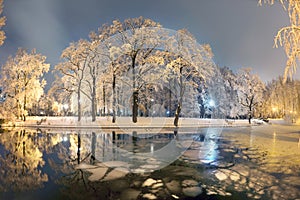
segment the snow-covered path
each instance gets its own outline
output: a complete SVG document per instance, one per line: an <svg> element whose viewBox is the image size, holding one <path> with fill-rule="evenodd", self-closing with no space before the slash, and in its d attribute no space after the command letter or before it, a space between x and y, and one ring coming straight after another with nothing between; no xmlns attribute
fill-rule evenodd
<svg viewBox="0 0 300 200"><path fill-rule="evenodd" d="M77 121L77 117L28 117L26 122L21 121L11 122L2 125L2 127L9 127L13 126L20 127L28 127L51 128L117 128L175 128L173 124L174 118L159 117L153 118L139 117L137 123L133 123L130 117L121 117L117 118L116 124L111 122L111 117L98 117L96 121L91 123L91 117L83 117L80 122ZM234 126L249 126L248 121L246 120L230 120L230 121L223 119L210 119L188 118L180 118L179 123L179 128L186 128L209 127L223 127ZM254 125L260 124L260 121L254 121Z"/></svg>

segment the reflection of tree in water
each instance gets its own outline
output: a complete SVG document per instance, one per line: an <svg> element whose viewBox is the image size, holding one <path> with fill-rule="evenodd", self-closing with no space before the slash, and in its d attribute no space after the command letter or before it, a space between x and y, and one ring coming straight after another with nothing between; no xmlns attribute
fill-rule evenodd
<svg viewBox="0 0 300 200"><path fill-rule="evenodd" d="M68 134L68 143L59 143L54 147L57 154L57 159L49 158L49 164L58 174L62 175L56 182L59 184L64 186L61 190L62 195L70 199L81 199L85 198L89 199L96 196L95 189L94 187L88 179L90 173L76 167L82 163L89 163L94 161L95 148L96 142L96 134L82 131L77 132L79 133L72 133Z"/></svg>
<svg viewBox="0 0 300 200"><path fill-rule="evenodd" d="M151 144L155 142L155 150L169 140L169 136L137 138L134 132L132 138L123 134L82 131L64 133L60 134L23 131L13 131L0 134L0 141L5 149L1 151L0 158L1 167L0 176L1 192L5 189L24 190L38 188L48 181L48 177L40 170L45 164L41 152L46 152L47 162L56 173L55 180L61 187L60 197L64 197L68 199L120 199L124 198L143 199L155 198L159 199L186 198L197 199L201 198L208 199L295 199L300 197L299 162L299 157L292 156L285 159L276 151L263 151L253 144L258 142L249 134L243 135L243 142L229 142L217 133L213 132L199 136L180 159L159 170L147 173L143 167L153 166L158 160L142 157L134 157L136 163L147 161L147 164L139 166L143 174L135 174L129 173L132 168L129 160L119 161L125 150L131 153L136 151L143 152L151 151ZM176 137L185 137L181 133Z"/></svg>
<svg viewBox="0 0 300 200"><path fill-rule="evenodd" d="M276 174L273 170L269 170L270 166L273 163L266 159L268 152L260 150L249 143L249 137L247 143L239 144L226 141L222 139L219 134L200 135L198 139L193 143L183 156L172 164L160 170L142 174L128 174L119 166L124 166L126 162L107 162L101 163L96 159L101 158L102 153L106 150L109 155L115 156L111 147L113 142L121 148L128 148L132 151L134 146L141 142L134 141L130 144L123 141L115 135L87 133L79 135L75 134L70 138L70 142L76 146L66 148L64 155L73 155L69 158L65 156L65 160L69 163L69 175L63 177L59 182L65 185L65 196L69 198L88 198L109 199L124 198L122 197L137 199L158 198L186 198L187 196L193 199L205 198L218 199L222 198L233 199L295 199L299 197L299 168L289 164L285 165L281 163L272 167L276 167L280 166L285 169L293 169L295 173L291 175L288 171L282 170Z"/></svg>
<svg viewBox="0 0 300 200"><path fill-rule="evenodd" d="M0 190L6 190L10 189L20 191L38 188L42 187L44 182L48 182L48 176L41 171L41 167L43 167L45 163L42 157L42 152L38 144L39 142L37 133L29 132L22 130L16 130L4 133L0 135L0 140L1 144L5 147L5 150L1 152L0 159L1 168L0 175L1 176L0 183L1 187Z"/></svg>

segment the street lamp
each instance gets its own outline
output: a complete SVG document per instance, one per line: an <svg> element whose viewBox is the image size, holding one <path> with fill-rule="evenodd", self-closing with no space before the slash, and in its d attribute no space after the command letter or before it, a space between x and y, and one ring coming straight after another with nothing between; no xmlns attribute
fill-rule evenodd
<svg viewBox="0 0 300 200"><path fill-rule="evenodd" d="M63 107L64 115L66 116L67 111L69 107L69 105L68 104L64 104Z"/></svg>
<svg viewBox="0 0 300 200"><path fill-rule="evenodd" d="M214 110L215 105L215 101L211 99L212 100L209 100L208 104L211 110L211 118L212 118Z"/></svg>
<svg viewBox="0 0 300 200"><path fill-rule="evenodd" d="M277 117L277 113L278 109L277 107L272 107L273 117Z"/></svg>
<svg viewBox="0 0 300 200"><path fill-rule="evenodd" d="M211 107L215 107L215 101L214 100L210 100L209 103L210 108Z"/></svg>

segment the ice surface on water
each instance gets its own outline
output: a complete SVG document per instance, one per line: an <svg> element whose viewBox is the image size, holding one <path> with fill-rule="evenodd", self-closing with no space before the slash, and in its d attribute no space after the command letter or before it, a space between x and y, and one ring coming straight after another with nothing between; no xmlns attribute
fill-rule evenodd
<svg viewBox="0 0 300 200"><path fill-rule="evenodd" d="M206 180L207 184L206 189L209 194L229 195L233 187L235 191L244 192L248 198L259 199L296 199L300 197L300 186L299 182L300 170L299 126L293 126L268 125L264 126L250 127L239 129L224 129L219 138L207 138L202 142L193 145L193 149L186 151L182 159L191 160L197 166L205 166L213 171L208 172L213 176L208 176ZM197 161L194 158L199 156L203 159Z"/></svg>
<svg viewBox="0 0 300 200"><path fill-rule="evenodd" d="M238 199L300 199L300 161L299 126L264 125L255 127L229 128L214 132L212 128L206 138L207 130L203 129L198 138L189 145L191 139L179 133L179 142L171 141L175 139L162 136L141 139L134 141L130 138L120 138L113 142L111 134L101 134L81 131L80 135L76 132L60 133L47 133L37 134L29 131L17 133L17 131L0 134L0 161L1 167L0 192L8 189L9 193L1 193L0 198L13 199L14 197L12 192L16 189L21 190L22 184L28 186L21 181L35 182L35 188L29 189L31 195L42 195L47 182L57 187L57 192L64 188L66 193L55 194L62 197L67 194L67 198L84 196L106 198L111 195L110 199L126 199L127 194L134 199L146 197L160 199L167 198L182 199L187 197L195 199L209 195L227 196ZM38 166L30 166L26 172L36 174L22 179L22 165L18 165L19 162L29 166L30 157L31 148L34 155L40 155ZM168 156L164 151L173 152L176 156L177 150L184 150L183 155L179 155L177 160L170 163L164 162L164 158ZM23 152L23 140L25 144L25 158ZM63 137L68 138L67 142L59 139ZM152 155L151 151L158 153L160 155ZM96 158L104 158L108 158L102 161ZM98 192L91 188L99 188ZM17 150L14 145L20 145ZM12 172L17 175L9 176ZM13 158L17 162L10 162ZM126 159L121 160L123 155ZM27 187L22 189L28 191ZM42 178L46 175L47 179Z"/></svg>

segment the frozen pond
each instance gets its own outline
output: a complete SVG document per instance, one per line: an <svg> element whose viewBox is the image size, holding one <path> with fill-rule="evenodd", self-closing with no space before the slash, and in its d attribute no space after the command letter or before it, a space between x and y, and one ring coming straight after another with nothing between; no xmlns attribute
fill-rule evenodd
<svg viewBox="0 0 300 200"><path fill-rule="evenodd" d="M0 199L136 199L279 199L300 199L300 126L264 125L262 126L231 128L203 128L193 132L179 130L176 136L172 130L160 130L158 135L154 129L126 130L20 130L3 131L0 135Z"/></svg>

